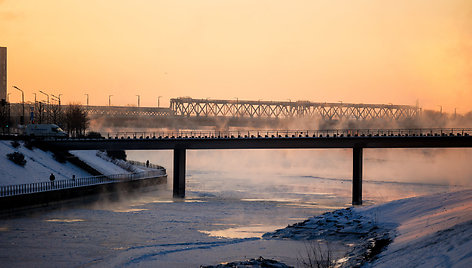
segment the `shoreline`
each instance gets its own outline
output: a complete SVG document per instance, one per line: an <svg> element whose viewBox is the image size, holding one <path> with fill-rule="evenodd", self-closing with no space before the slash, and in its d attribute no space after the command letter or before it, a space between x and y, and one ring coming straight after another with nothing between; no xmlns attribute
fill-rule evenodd
<svg viewBox="0 0 472 268"><path fill-rule="evenodd" d="M348 244L356 244L345 257L336 263L337 267L348 267L365 265L367 267L391 267L395 265L402 267L415 267L420 264L431 263L430 267L446 265L444 260L448 260L446 266L472 261L471 242L453 247L445 248L436 256L428 249L430 245L437 247L438 243L449 244L453 243L447 235L472 237L472 188L459 191L401 199L378 205L341 209L326 213L269 233L264 234L263 238L304 241L314 241L318 240L331 241L336 241ZM419 250L421 254L414 252ZM419 244L423 246L414 247ZM427 241L432 241L429 245Z"/></svg>

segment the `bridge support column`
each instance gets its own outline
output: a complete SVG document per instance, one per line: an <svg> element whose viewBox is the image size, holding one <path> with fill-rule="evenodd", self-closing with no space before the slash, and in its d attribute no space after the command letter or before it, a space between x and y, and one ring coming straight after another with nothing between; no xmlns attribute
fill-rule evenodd
<svg viewBox="0 0 472 268"><path fill-rule="evenodd" d="M185 182L186 160L186 150L184 149L174 149L174 159L173 168L174 166L173 175L173 196L181 198L185 197Z"/></svg>
<svg viewBox="0 0 472 268"><path fill-rule="evenodd" d="M352 199L352 204L355 205L362 205L362 185L363 163L363 148L362 148L357 147L353 148L353 178Z"/></svg>

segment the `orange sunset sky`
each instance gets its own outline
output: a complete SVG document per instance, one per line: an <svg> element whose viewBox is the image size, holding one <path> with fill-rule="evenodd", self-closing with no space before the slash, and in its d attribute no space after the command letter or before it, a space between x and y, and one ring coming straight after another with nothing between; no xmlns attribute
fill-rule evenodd
<svg viewBox="0 0 472 268"><path fill-rule="evenodd" d="M112 95L112 105L137 105L137 95L141 95L141 106L157 106L157 96L161 96L161 106L168 106L168 98L179 97L267 100L307 100L323 102L385 103L415 105L417 99L423 108L439 110L440 104L445 112L465 113L472 110L472 0L309 0L305 1L269 0L265 1L253 0L97 0L0 0L0 46L8 46L8 82L11 102L21 102L21 93L11 88L14 84L24 90L26 101L33 101L35 92L40 100L45 98L38 90L57 95L62 94L62 103L76 102L85 103L85 94L90 94L90 105L108 105L108 95Z"/></svg>

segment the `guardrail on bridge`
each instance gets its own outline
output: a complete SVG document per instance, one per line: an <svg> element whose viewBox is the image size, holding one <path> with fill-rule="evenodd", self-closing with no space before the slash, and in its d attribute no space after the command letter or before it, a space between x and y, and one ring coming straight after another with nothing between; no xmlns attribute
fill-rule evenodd
<svg viewBox="0 0 472 268"><path fill-rule="evenodd" d="M129 132L101 133L109 139L148 139L191 138L259 138L263 137L268 138L299 137L338 137L361 136L442 136L446 135L451 136L465 136L472 135L472 128L419 128L415 129L339 129L317 130L258 130L236 131L186 131L164 132Z"/></svg>

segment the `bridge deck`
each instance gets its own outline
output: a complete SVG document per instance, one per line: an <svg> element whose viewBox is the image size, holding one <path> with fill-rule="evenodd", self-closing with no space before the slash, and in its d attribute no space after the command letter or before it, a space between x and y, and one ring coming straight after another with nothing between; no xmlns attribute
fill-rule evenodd
<svg viewBox="0 0 472 268"><path fill-rule="evenodd" d="M259 135L239 135L235 136L230 134L213 133L212 135L203 136L183 134L161 136L149 138L143 135L140 137L135 135L133 138L124 136L105 139L71 139L35 141L39 144L51 148L67 150L94 150L98 149L115 150L174 150L173 196L180 197L185 197L185 180L186 150L207 149L297 149L320 148L353 148L353 174L352 205L362 205L362 175L363 148L465 148L472 147L472 136L467 132L457 132L434 134L430 132L425 135L421 131L417 136L417 132L406 134L401 134L401 130L396 136L392 132L390 135L377 133L360 134L356 131L354 136L341 134L337 134L330 136L316 133L310 136L308 132L289 135Z"/></svg>
<svg viewBox="0 0 472 268"><path fill-rule="evenodd" d="M124 136L105 139L62 139L42 141L35 141L50 148L69 150L95 150L99 149L112 150L161 150L184 149L286 149L331 148L455 148L472 147L472 137L468 133L462 134L447 134L443 133L432 135L418 135L413 136L409 135L374 135L370 134L353 136L349 135L319 136L298 135L256 136L252 135L236 136L231 135L227 136L170 136L146 137L142 136L128 137Z"/></svg>

